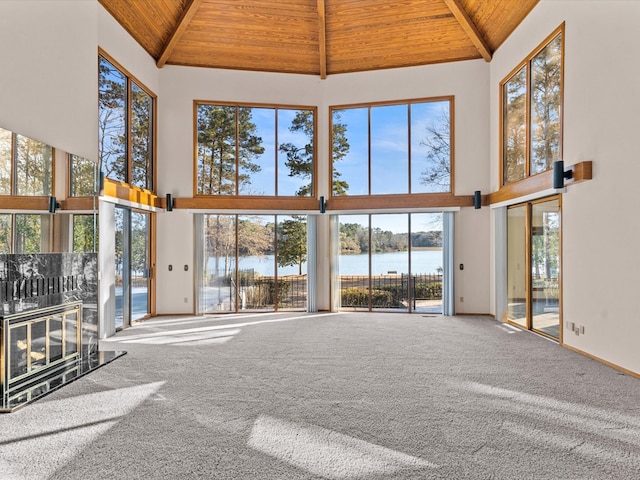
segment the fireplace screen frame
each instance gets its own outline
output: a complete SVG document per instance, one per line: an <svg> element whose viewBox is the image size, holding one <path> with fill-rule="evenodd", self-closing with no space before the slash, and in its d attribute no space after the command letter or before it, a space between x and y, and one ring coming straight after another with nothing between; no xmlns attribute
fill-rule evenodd
<svg viewBox="0 0 640 480"><path fill-rule="evenodd" d="M82 302L80 301L4 316L2 327L0 332L3 364L0 368L2 391L5 401L29 384L40 381L61 369L67 368L70 362L78 361L81 355L82 347Z"/></svg>

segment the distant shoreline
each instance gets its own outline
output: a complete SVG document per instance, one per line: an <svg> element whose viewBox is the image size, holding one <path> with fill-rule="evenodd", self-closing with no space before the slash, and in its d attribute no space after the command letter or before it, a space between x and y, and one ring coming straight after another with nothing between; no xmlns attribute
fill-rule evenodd
<svg viewBox="0 0 640 480"><path fill-rule="evenodd" d="M412 252L421 251L442 251L444 247L412 247L411 250ZM375 252L373 255L387 254L392 253L399 253L408 252L408 248L404 250L396 251L397 250L391 251ZM367 255L367 252L357 252L359 253L351 252L341 252L340 254L345 256L356 255Z"/></svg>

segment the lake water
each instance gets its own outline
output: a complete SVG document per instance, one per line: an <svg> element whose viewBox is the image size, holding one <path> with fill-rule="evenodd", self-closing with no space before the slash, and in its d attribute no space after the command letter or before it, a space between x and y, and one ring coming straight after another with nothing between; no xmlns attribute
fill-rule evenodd
<svg viewBox="0 0 640 480"><path fill-rule="evenodd" d="M408 252L393 252L389 253L372 254L372 275L386 274L390 272L407 273L408 269ZM437 273L437 269L443 267L443 258L441 250L418 250L412 252L412 272L416 274L422 274ZM354 255L340 255L340 275L366 275L368 271L368 264L369 258L368 254L358 254ZM252 269L266 276L274 276L274 255L268 255L264 257L240 257L239 269ZM278 268L278 275L296 275L299 271L297 266ZM213 259L209 259L209 270L213 272ZM303 274L307 271L306 264L303 264Z"/></svg>

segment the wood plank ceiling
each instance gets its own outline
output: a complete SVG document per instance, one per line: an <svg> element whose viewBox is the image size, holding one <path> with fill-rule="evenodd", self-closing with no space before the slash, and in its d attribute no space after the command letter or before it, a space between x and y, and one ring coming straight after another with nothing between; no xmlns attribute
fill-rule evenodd
<svg viewBox="0 0 640 480"><path fill-rule="evenodd" d="M492 55L536 4L537 0L99 0L106 9L156 61L159 68L166 64L217 68L319 75L323 78L335 74L431 64L482 58L489 62Z"/></svg>

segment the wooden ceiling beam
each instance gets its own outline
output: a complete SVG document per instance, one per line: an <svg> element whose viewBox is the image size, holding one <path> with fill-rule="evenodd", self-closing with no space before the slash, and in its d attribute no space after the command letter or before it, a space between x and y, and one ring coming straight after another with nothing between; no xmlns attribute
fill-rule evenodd
<svg viewBox="0 0 640 480"><path fill-rule="evenodd" d="M190 2L183 11L181 16L176 25L176 26L163 49L157 61L157 67L161 68L165 65L173 50L191 21L203 0L190 0Z"/></svg>
<svg viewBox="0 0 640 480"><path fill-rule="evenodd" d="M443 0L470 39L481 55L487 62L491 62L492 54L491 50L483 36L479 31L473 21L460 2L460 0Z"/></svg>
<svg viewBox="0 0 640 480"><path fill-rule="evenodd" d="M327 65L326 42L326 27L325 4L325 0L317 0L318 20L318 34L319 56L319 70L321 79L326 79L327 73Z"/></svg>

